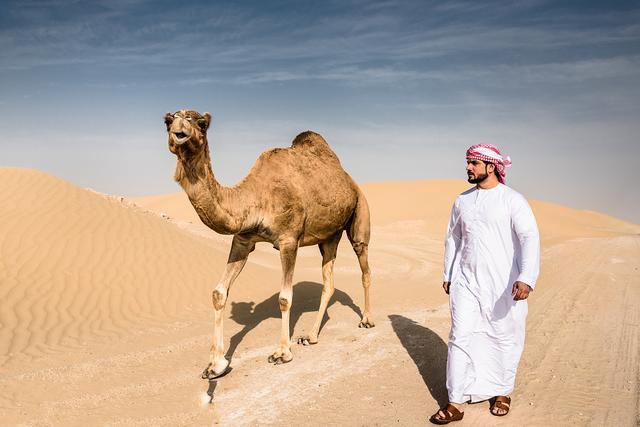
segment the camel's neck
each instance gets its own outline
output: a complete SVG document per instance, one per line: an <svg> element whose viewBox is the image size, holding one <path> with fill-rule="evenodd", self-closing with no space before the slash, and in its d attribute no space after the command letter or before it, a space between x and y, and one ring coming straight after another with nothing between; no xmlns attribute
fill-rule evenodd
<svg viewBox="0 0 640 427"><path fill-rule="evenodd" d="M226 188L220 185L216 180L212 170L208 148L200 154L189 159L178 159L175 174L176 181L180 184L187 194L194 208L205 225L217 232L223 234L237 234L241 232L246 219L246 210L241 206L237 206L242 197L237 194L238 190L233 188Z"/></svg>

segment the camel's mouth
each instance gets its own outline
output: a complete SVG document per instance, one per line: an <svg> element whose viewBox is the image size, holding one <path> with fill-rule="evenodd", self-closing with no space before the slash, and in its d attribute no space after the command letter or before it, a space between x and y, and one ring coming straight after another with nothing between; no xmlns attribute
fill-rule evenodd
<svg viewBox="0 0 640 427"><path fill-rule="evenodd" d="M182 144L188 140L189 136L189 135L181 131L179 132L172 132L173 140L174 138L175 143L179 145Z"/></svg>

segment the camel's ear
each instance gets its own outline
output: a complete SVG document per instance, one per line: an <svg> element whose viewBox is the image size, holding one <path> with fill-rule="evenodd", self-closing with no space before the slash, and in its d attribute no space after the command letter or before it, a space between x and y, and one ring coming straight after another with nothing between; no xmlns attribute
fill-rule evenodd
<svg viewBox="0 0 640 427"><path fill-rule="evenodd" d="M174 119L174 118L173 114L169 113L166 113L164 117L164 121L167 127L167 131L168 130L172 123Z"/></svg>
<svg viewBox="0 0 640 427"><path fill-rule="evenodd" d="M203 115L203 119L199 119L197 123L200 128L203 132L207 130L209 128L212 118L212 117L209 112L205 112Z"/></svg>

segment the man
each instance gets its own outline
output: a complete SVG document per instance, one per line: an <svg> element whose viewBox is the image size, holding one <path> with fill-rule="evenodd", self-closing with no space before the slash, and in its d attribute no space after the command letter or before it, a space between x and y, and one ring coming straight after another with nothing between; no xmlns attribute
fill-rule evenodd
<svg viewBox="0 0 640 427"><path fill-rule="evenodd" d="M448 346L447 375L448 404L430 418L434 424L445 424L463 419L463 403L491 400L490 413L496 416L504 416L509 412L517 367L524 346L525 322L528 309L526 299L534 288L539 272L539 234L534 216L525 198L505 184L505 170L511 163L509 156L503 157L498 149L490 144L479 144L469 148L466 152L468 181L476 186L459 195L453 206L445 244L443 289L449 294L452 323Z"/></svg>

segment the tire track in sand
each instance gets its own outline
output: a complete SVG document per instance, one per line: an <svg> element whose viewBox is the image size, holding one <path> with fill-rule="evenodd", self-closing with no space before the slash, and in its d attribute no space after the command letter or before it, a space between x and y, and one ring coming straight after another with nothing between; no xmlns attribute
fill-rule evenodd
<svg viewBox="0 0 640 427"><path fill-rule="evenodd" d="M545 253L540 286L532 296L528 321L527 338L514 399L515 409L529 424L548 425L547 410L553 407L553 424L605 425L633 425L638 422L639 326L640 283L639 279L640 239L637 235L614 238L584 239L561 244ZM543 272L545 263L558 266L547 273Z"/></svg>

